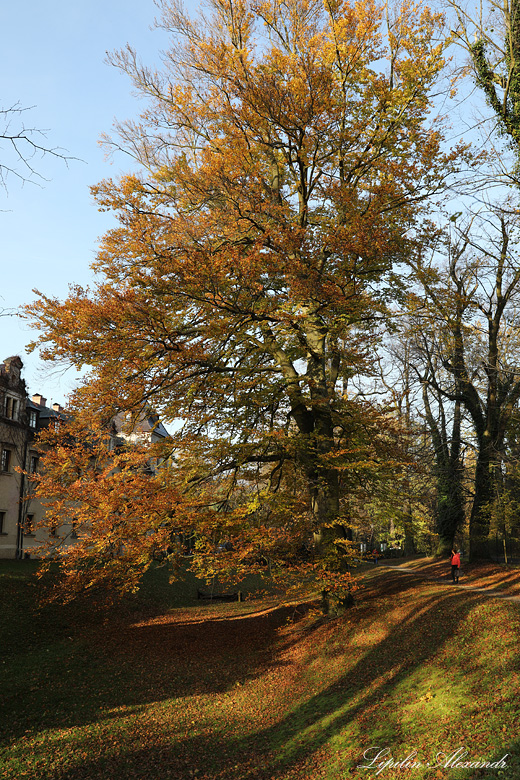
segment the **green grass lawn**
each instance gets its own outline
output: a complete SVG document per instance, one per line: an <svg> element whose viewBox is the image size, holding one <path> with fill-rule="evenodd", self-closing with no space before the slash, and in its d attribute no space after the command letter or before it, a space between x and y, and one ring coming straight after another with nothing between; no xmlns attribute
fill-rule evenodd
<svg viewBox="0 0 520 780"><path fill-rule="evenodd" d="M30 577L34 562L13 563L0 562L0 740L0 776L8 780L182 780L194 777L205 780L339 780L364 777L401 778L520 778L519 605L381 569L366 571L356 604L345 617L328 622L312 611L303 614L291 607L276 608L276 599L203 605L195 600L196 580L169 587L163 569L149 577L142 597L125 600L121 607L100 610L83 603L37 608L39 585ZM506 768L486 770L436 766L438 753L452 754L463 747L468 752L463 761L497 760L507 753ZM371 758L380 750L389 750L369 769L359 768L366 750ZM391 767L414 753L415 768ZM389 764L377 775L381 761Z"/></svg>

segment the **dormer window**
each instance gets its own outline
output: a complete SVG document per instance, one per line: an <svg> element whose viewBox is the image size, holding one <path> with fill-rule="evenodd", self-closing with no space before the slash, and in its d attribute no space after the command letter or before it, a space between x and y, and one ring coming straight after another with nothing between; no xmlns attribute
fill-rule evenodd
<svg viewBox="0 0 520 780"><path fill-rule="evenodd" d="M36 429L37 425L37 415L36 411L30 409L29 414L29 426L32 428Z"/></svg>

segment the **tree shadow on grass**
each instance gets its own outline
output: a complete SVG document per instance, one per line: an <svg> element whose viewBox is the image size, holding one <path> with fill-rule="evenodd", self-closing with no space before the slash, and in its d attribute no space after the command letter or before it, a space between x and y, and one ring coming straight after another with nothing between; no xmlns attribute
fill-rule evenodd
<svg viewBox="0 0 520 780"><path fill-rule="evenodd" d="M10 743L30 730L37 732L49 729L77 727L106 718L107 711L122 707L140 708L151 703L210 694L221 694L261 674L264 669L280 662L274 656L279 628L296 617L294 607L283 607L255 615L208 616L197 621L179 619L176 613L169 614L158 622L154 620L95 622L83 629L78 640L66 619L56 624L57 636L54 642L42 635L42 627L36 626L36 639L28 635L26 653L22 648L0 667L2 692L0 714L3 724L0 745Z"/></svg>
<svg viewBox="0 0 520 780"><path fill-rule="evenodd" d="M463 596L455 601L455 593L449 593L442 597L433 596L425 600L421 609L387 633L385 638L368 651L349 672L307 700L273 727L255 736L255 742L262 741L269 746L273 756L270 773L261 777L279 778L293 767L303 763L334 738L346 731L355 719L367 712L378 711L381 725L379 733L384 743L380 747L402 743L403 733L399 713L388 709L384 701L428 661L442 646L456 635L457 625L479 601L475 595ZM343 768L346 776L357 764L350 758ZM228 775L235 780L256 775L239 773ZM438 617L439 609L445 617L439 625ZM249 740L244 740L243 749L247 752ZM370 740L364 745L363 750L373 746ZM363 763L362 751L357 757L358 763Z"/></svg>
<svg viewBox="0 0 520 780"><path fill-rule="evenodd" d="M283 777L319 778L319 773L309 774L308 763L335 738L347 733L352 723L368 712L376 712L383 726L378 736L388 744L400 745L404 738L399 713L387 710L386 699L435 655L439 649L457 635L457 626L482 599L478 595L454 590L422 596L417 609L396 625L386 624L384 613L379 616L377 623L382 639L367 644L366 652L360 651L355 665L328 685L318 684L319 691L288 711L284 709L271 713L270 724L251 732L251 719L243 712L242 725L227 724L216 715L214 724L195 721L186 733L165 733L159 727L150 732L146 745L129 735L119 755L112 755L107 751L74 759L74 766L61 768L44 776L50 780L100 780L111 775L119 780L149 778L187 778L193 776L215 780L279 780ZM259 674L264 667L285 663L283 655L271 656L276 632L286 618L281 614L275 618L263 616L234 621L216 620L194 625L137 627L132 651L128 649L129 636L122 636L119 662L123 664L126 652L143 652L144 684L115 694L112 688L110 703L113 707L129 702L136 707L177 695L216 694ZM399 574L389 578L384 594L389 605L397 595L416 587L416 582ZM185 659L180 678L172 681L164 677L164 659ZM346 751L344 765L339 766L337 780L348 776L362 760L362 750L355 758ZM379 577L365 588L365 601L357 608L361 613L369 608L371 600L381 596ZM186 678L190 664L199 671L205 662L212 670L211 674ZM350 630L350 640L360 641L354 624ZM363 750L371 747L372 731ZM316 660L322 650L316 649Z"/></svg>

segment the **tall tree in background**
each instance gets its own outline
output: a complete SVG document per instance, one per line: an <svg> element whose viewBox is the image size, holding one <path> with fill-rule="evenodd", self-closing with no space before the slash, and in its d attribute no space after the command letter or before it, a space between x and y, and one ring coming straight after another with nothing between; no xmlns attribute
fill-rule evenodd
<svg viewBox="0 0 520 780"><path fill-rule="evenodd" d="M520 151L520 2L516 0L487 0L474 8L464 6L453 0L448 1L458 19L454 37L459 40L468 51L476 84L482 91L497 121L499 132L507 138L517 157ZM517 179L518 163L514 171L506 171Z"/></svg>
<svg viewBox="0 0 520 780"><path fill-rule="evenodd" d="M464 468L462 456L462 431L463 407L456 380L447 372L442 363L442 357L447 353L444 348L439 349L439 340L443 341L443 334L437 332L431 321L427 324L420 316L415 318L410 329L413 346L410 357L411 369L417 383L421 386L422 416L431 440L433 452L433 474L436 484L435 526L438 536L437 555L447 555L453 548L456 534L462 530L465 520Z"/></svg>
<svg viewBox="0 0 520 780"><path fill-rule="evenodd" d="M516 217L499 213L475 220L472 227L460 230L459 240L450 245L448 264L443 270L423 262L416 268L423 287L426 306L429 310L429 333L431 337L431 322L436 322L440 337L425 339L425 351L431 366L438 361L450 378L448 382L441 380L441 374L431 370L426 380L434 391L445 398L464 406L472 422L476 443L476 460L473 501L470 519L470 555L472 559L489 557L488 539L492 506L496 493L496 472L502 462L507 432L516 415L516 406L520 398L517 328L520 297L520 272L515 248L517 231Z"/></svg>
<svg viewBox="0 0 520 780"><path fill-rule="evenodd" d="M446 350L438 345L443 339L445 330L413 294L409 306L409 316L401 318L398 333L394 333L388 349L391 367L387 372L392 381L385 380L384 385L391 394L397 413L405 419L416 466L415 487L419 506L429 504L432 510L432 527L437 537L436 550L437 555L449 554L453 547L456 533L462 530L465 518L464 471L462 459L462 406L459 396L453 402L438 388L454 393L454 380L441 363ZM409 533L404 547L413 552L412 533ZM409 500L409 516L413 502Z"/></svg>
<svg viewBox="0 0 520 780"><path fill-rule="evenodd" d="M427 377L423 377L423 401L426 421L432 440L435 462L434 472L437 488L437 497L435 519L436 528L439 538L437 554L446 556L453 549L456 533L462 530L465 521L464 470L462 458L462 443L461 428L462 414L460 397L456 397L453 407L453 413L451 421L447 419L445 408L445 400L439 392L435 393L436 397L437 415L433 409L430 400L431 387Z"/></svg>
<svg viewBox="0 0 520 780"><path fill-rule="evenodd" d="M129 75L150 104L141 121L119 126L119 145L139 161L143 173L100 184L94 189L100 208L115 211L121 226L106 234L95 268L102 278L94 291L75 288L64 302L42 296L29 310L42 334L39 340L45 358L92 368L76 399L78 406L101 410L106 420L120 409L134 410L151 403L164 419L184 421L174 440L177 453L198 454L196 485L202 484L201 462L209 484L227 484L229 500L256 468L258 484L278 485L289 468L301 475L307 494L307 513L318 544L327 555L345 532L339 500L353 470L375 467L378 443L386 447L383 418L343 396L343 382L370 367L371 329L384 314L395 262L414 253L424 199L443 188L459 152L443 153L442 127L432 119L430 92L443 67L443 44L438 42L440 20L428 10L407 2L386 15L377 4L322 0L210 1L211 18L190 19L176 2L162 4L163 24L174 36L160 74L141 65L131 48L113 56L113 62Z"/></svg>

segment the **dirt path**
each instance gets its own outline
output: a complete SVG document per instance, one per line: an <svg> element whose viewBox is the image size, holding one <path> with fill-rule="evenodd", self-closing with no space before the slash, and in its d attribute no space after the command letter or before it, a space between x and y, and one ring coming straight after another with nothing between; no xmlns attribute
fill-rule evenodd
<svg viewBox="0 0 520 780"><path fill-rule="evenodd" d="M411 561L401 564L394 564L378 563L382 568L406 575L412 575L428 581L444 584L452 588L478 593L494 598L516 602L520 602L520 569L492 563L466 564L461 568L463 583L453 584L451 580L451 571L448 571L449 564L430 558L424 558Z"/></svg>

